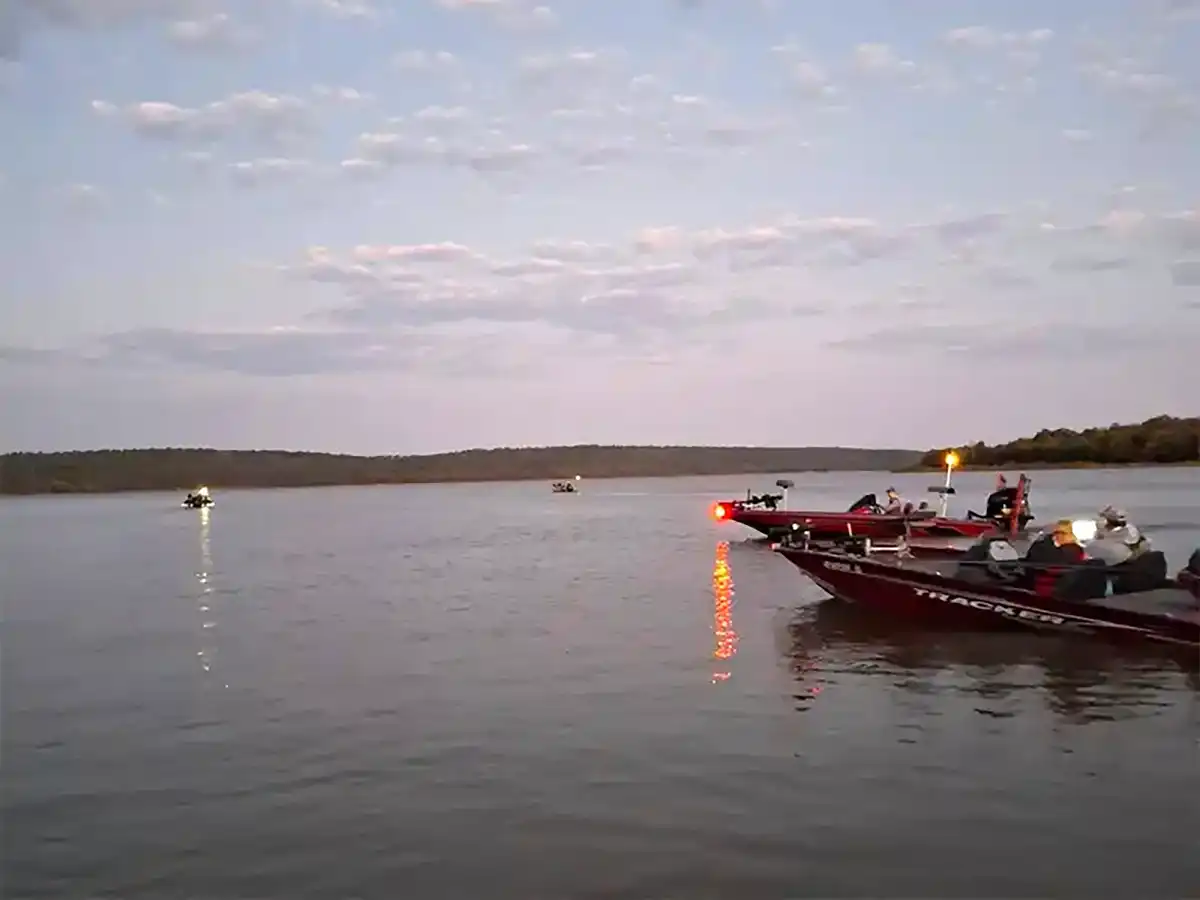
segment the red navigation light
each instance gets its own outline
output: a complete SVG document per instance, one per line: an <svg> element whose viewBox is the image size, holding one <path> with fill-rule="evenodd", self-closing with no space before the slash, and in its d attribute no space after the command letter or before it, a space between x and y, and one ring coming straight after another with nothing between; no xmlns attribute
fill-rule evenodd
<svg viewBox="0 0 1200 900"><path fill-rule="evenodd" d="M717 503L712 507L711 514L715 521L722 521L728 518L729 514L728 507L723 503Z"/></svg>

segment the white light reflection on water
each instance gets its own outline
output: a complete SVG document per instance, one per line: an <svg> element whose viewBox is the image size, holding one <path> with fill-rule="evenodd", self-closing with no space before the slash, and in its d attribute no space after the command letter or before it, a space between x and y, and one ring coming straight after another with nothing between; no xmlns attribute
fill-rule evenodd
<svg viewBox="0 0 1200 900"><path fill-rule="evenodd" d="M201 667L205 673L212 673L215 654L215 639L216 621L213 606L214 593L213 580L213 564L211 546L211 508L203 507L198 510L200 521L199 535L200 543L200 565L196 575L198 586L196 601L201 625L200 648L197 653Z"/></svg>

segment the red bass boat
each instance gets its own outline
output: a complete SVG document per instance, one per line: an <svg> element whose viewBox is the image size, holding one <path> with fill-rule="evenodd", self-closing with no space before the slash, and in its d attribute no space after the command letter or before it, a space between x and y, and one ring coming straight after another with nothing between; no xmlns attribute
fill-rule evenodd
<svg viewBox="0 0 1200 900"><path fill-rule="evenodd" d="M1117 640L1141 640L1190 648L1200 661L1200 549L1193 554L1186 568L1173 579L1167 578L1167 564L1162 552L1150 551L1113 568L1095 559L1069 567L1039 566L1022 559L1008 560L990 558L988 549L993 539L985 538L960 560L921 561L885 554L817 546L802 538L799 542L784 542L773 547L828 593L840 599L886 611L910 619L978 627L1012 627L1089 634ZM1034 591L1035 580L1049 573L1052 577L1052 590Z"/></svg>
<svg viewBox="0 0 1200 900"><path fill-rule="evenodd" d="M769 537L780 537L792 531L808 531L813 541L834 540L850 536L877 539L917 538L922 539L974 539L988 534L1022 529L1034 517L1029 513L1028 496L1032 482L1022 474L1015 489L1008 487L1002 476L997 488L988 498L985 514L969 511L966 518L952 518L947 515L948 497L957 493L951 483L953 470L959 462L955 454L947 454L946 483L928 490L941 496L940 510L928 509L924 503L914 509L909 503L903 512L885 512L873 494L866 495L844 512L787 509L788 492L795 483L784 478L776 482L782 493L755 496L748 492L744 500L720 501L712 506L712 517L719 522L730 521L745 525Z"/></svg>

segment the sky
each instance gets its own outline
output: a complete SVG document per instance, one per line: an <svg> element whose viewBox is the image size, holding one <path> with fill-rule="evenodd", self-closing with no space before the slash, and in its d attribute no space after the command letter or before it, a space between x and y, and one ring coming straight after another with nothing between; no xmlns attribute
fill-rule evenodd
<svg viewBox="0 0 1200 900"><path fill-rule="evenodd" d="M0 451L200 445L407 454L476 447L593 443L909 446L1007 440L1048 427L1083 427L1200 410L1200 0L902 3L888 0L109 0L3 0L0 28Z"/></svg>

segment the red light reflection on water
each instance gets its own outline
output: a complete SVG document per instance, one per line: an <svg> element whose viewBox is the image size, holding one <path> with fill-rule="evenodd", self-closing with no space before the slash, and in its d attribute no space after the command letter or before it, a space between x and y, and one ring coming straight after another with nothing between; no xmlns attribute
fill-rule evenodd
<svg viewBox="0 0 1200 900"><path fill-rule="evenodd" d="M728 560L729 541L717 542L712 574L714 602L714 615L713 628L715 639L714 658L721 660L728 660L735 654L738 637L733 625L732 612L734 585ZM713 683L730 678L731 672L726 670L713 672Z"/></svg>

